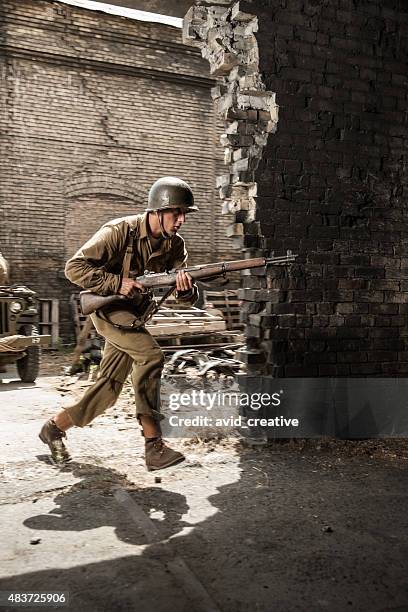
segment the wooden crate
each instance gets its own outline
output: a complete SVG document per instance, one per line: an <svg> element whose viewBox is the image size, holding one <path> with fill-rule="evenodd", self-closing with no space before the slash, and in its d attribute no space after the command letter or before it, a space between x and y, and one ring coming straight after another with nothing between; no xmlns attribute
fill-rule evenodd
<svg viewBox="0 0 408 612"><path fill-rule="evenodd" d="M217 291L207 290L204 291L204 307L208 307L208 304L212 304L214 308L222 312L226 322L227 329L232 330L242 330L244 327L240 319L240 308L237 290L230 290Z"/></svg>

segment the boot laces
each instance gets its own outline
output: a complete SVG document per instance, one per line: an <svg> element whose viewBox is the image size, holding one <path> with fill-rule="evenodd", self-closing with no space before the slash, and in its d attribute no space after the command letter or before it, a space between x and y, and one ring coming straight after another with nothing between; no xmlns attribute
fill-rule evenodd
<svg viewBox="0 0 408 612"><path fill-rule="evenodd" d="M164 440L161 438L158 439L158 440L154 442L154 445L153 445L156 450L159 451L160 455L162 455L166 448L166 446Z"/></svg>

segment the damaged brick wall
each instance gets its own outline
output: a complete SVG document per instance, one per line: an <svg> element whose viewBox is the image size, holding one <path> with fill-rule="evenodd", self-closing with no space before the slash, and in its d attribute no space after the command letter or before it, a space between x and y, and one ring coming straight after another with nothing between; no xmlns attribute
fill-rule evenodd
<svg viewBox="0 0 408 612"><path fill-rule="evenodd" d="M229 221L217 214L219 206L215 191L215 177L223 155L210 91L215 82L210 77L208 66L197 51L182 44L180 30L169 26L132 20L49 1L20 0L2 2L1 85L6 95L1 107L2 153L0 248L10 262L12 281L26 283L46 297L60 298L64 335L69 327L68 299L70 287L63 275L64 262L87 237L108 219L142 211L145 207L147 191L153 180L167 174L180 175L192 184L200 209L199 224L191 216L183 230L193 264L208 259L235 258L235 251L224 231Z"/></svg>
<svg viewBox="0 0 408 612"><path fill-rule="evenodd" d="M232 143L232 162L244 142L247 161L242 172L254 171L256 175L240 175L240 167L229 163L227 176L220 178L225 207L236 207L236 219L243 246L281 253L290 248L300 256L291 273L245 278L241 293L248 346L246 353L250 374L285 376L317 376L404 375L408 373L408 292L406 192L407 188L406 150L407 146L407 51L408 7L398 0L361 2L349 0L290 0L254 0L250 2L202 2L190 14L186 32L192 43L200 45L214 72L222 77L216 100L229 125L224 142ZM249 127L258 110L254 102L261 91L279 104L279 122L260 154L250 157L256 134L267 134L270 118L267 124ZM241 201L250 201L249 190L257 197L248 216L239 209ZM249 90L249 105L239 94L241 87ZM241 58L254 54L242 67ZM235 190L242 194L235 204Z"/></svg>

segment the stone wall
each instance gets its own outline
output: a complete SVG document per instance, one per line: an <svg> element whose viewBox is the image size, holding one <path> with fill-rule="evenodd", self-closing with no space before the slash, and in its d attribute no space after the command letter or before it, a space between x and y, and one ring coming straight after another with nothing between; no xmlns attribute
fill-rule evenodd
<svg viewBox="0 0 408 612"><path fill-rule="evenodd" d="M188 181L193 187L200 210L199 222L191 216L182 232L189 247L191 263L235 256L235 250L225 232L228 222L219 213L221 207L215 193L215 176L223 155L210 90L214 83L207 64L196 50L182 44L180 30L166 25L141 22L48 1L20 0L16 2L6 0L2 5L1 88L6 93L1 104L1 147L2 153L0 247L10 264L13 282L24 282L47 298L60 298L64 335L69 327L68 297L72 288L63 276L64 263L90 234L109 219L144 210L149 185L161 175L177 175Z"/></svg>

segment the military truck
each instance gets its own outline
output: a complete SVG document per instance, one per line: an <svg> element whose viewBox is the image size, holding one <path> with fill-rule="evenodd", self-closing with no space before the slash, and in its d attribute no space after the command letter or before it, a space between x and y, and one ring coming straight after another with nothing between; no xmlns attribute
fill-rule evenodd
<svg viewBox="0 0 408 612"><path fill-rule="evenodd" d="M51 336L39 334L39 307L35 292L24 286L18 285L0 286L0 373L7 371L7 366L16 362L18 374L22 382L34 382L39 372L41 356L41 347L50 344Z"/></svg>

